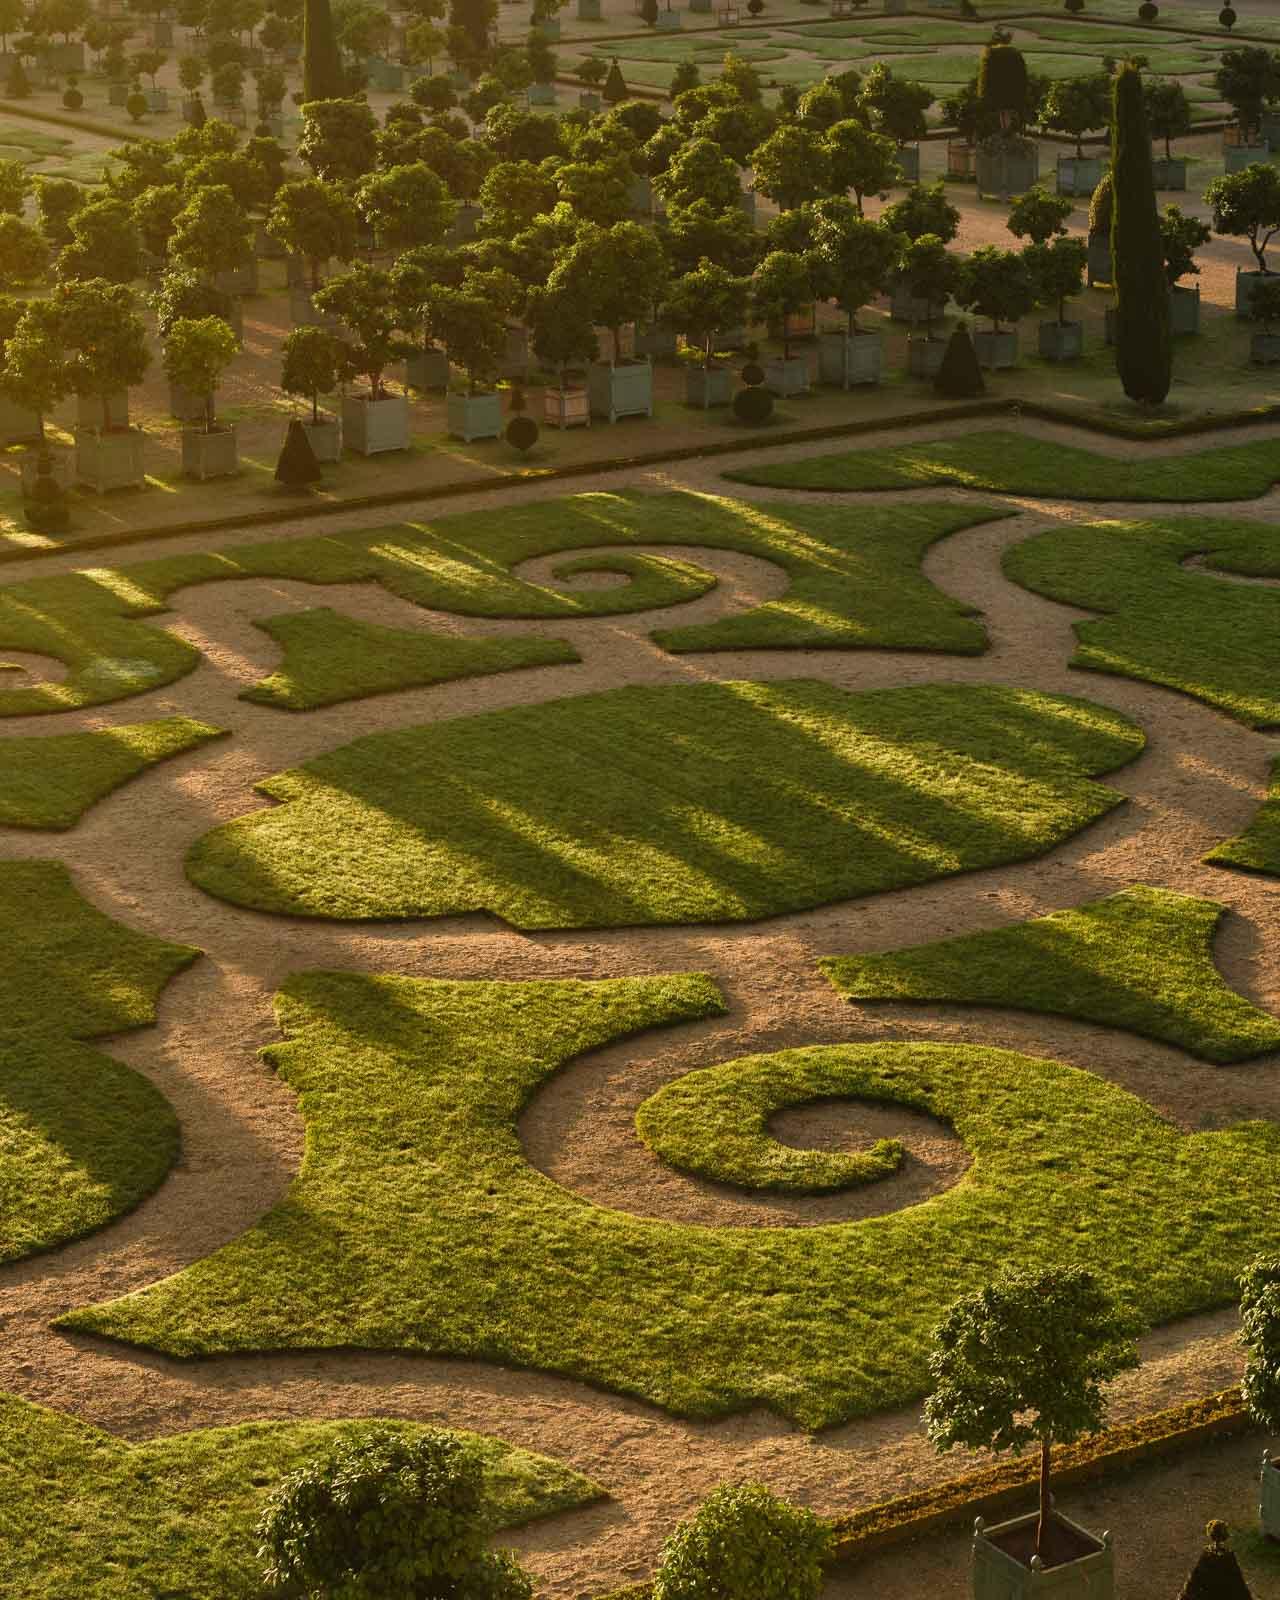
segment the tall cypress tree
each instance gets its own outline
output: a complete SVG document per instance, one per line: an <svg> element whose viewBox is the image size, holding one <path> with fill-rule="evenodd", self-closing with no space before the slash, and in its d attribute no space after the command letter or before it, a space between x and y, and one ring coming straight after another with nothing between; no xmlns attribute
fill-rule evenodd
<svg viewBox="0 0 1280 1600"><path fill-rule="evenodd" d="M333 25L329 0L305 0L303 19L303 101L324 100L342 98L347 94L347 84Z"/></svg>
<svg viewBox="0 0 1280 1600"><path fill-rule="evenodd" d="M1140 69L1126 62L1114 79L1112 134L1113 166L1111 242L1116 305L1116 366L1127 397L1142 404L1158 404L1166 398L1171 382L1171 343L1169 325L1169 300L1151 157L1151 146Z"/></svg>

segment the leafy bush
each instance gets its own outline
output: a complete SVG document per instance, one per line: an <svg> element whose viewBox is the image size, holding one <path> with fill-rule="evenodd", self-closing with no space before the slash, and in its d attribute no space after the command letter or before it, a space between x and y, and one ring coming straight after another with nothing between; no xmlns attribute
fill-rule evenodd
<svg viewBox="0 0 1280 1600"><path fill-rule="evenodd" d="M773 396L767 389L757 386L744 388L735 395L733 402L734 413L739 421L753 425L761 425L771 417L773 410Z"/></svg>
<svg viewBox="0 0 1280 1600"><path fill-rule="evenodd" d="M711 1494L691 1520L681 1524L665 1544L654 1584L654 1600L736 1600L747 1595L753 1600L816 1600L822 1584L822 1565L831 1549L831 1529L811 1512L779 1498L761 1484L722 1485Z"/></svg>
<svg viewBox="0 0 1280 1600"><path fill-rule="evenodd" d="M483 1596L485 1600L530 1600L533 1585L509 1552L488 1553L483 1512L482 1465L477 1452L453 1435L435 1430L410 1438L387 1428L341 1443L330 1456L307 1465L284 1480L270 1498L258 1526L266 1588L291 1596L323 1596L338 1600L418 1600L422 1596Z"/></svg>

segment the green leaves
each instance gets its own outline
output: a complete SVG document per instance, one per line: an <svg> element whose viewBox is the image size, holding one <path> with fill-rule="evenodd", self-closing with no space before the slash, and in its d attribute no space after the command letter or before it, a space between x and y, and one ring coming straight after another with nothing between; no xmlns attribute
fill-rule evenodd
<svg viewBox="0 0 1280 1600"><path fill-rule="evenodd" d="M805 1509L777 1497L761 1483L724 1484L712 1492L692 1519L682 1523L665 1542L653 1586L654 1600L772 1600L816 1600L823 1583L823 1564L830 1556L832 1537L830 1526Z"/></svg>

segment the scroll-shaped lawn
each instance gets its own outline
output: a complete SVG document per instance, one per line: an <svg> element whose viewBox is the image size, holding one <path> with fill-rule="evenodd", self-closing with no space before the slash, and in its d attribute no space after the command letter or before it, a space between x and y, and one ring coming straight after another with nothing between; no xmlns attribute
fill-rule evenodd
<svg viewBox="0 0 1280 1600"><path fill-rule="evenodd" d="M1280 724L1280 590L1214 576L1213 570L1251 576L1280 576L1280 527L1262 522L1182 518L1075 525L1037 535L1006 552L1003 566L1009 578L1051 599L1107 614L1074 624L1079 644L1072 665L1163 685L1202 700L1251 727ZM1190 570L1181 565L1192 557L1203 557L1204 568Z"/></svg>
<svg viewBox="0 0 1280 1600"><path fill-rule="evenodd" d="M318 584L372 582L419 606L478 618L583 619L664 607L690 600L714 586L714 576L683 559L625 548L644 543L735 551L773 562L789 576L787 595L720 622L659 631L654 637L671 651L784 646L882 647L979 653L987 641L970 608L948 598L922 578L919 559L941 537L1007 512L980 507L932 506L881 508L854 516L833 507L774 507L698 494L587 494L414 524L172 556L116 569L96 569L0 587L0 666L7 650L52 656L69 669L63 682L0 687L0 715L34 714L111 702L178 680L200 662L194 646L145 620L164 612L183 587L240 578L274 578ZM344 697L575 657L569 646L540 640L466 638L425 627L411 653L416 675L391 670L384 640L375 660L359 661L351 622L334 629L332 673L314 644L315 621L311 622L302 683L290 689L275 676L247 694L291 707L327 704ZM567 589L519 578L512 569L531 558L615 545L608 569L628 575L624 585Z"/></svg>
<svg viewBox="0 0 1280 1600"><path fill-rule="evenodd" d="M181 1596L183 1600L259 1600L263 1592L254 1526L269 1492L282 1477L330 1451L339 1440L366 1433L371 1422L271 1422L193 1431L134 1444L57 1412L0 1394L0 1435L4 1440L6 1600L41 1600L74 1595L77 1600L147 1600ZM494 1532L600 1499L602 1492L593 1482L550 1459L479 1434L458 1434L482 1459L487 1518ZM410 1435L422 1429L399 1421L376 1424Z"/></svg>
<svg viewBox="0 0 1280 1600"><path fill-rule="evenodd" d="M966 434L962 437L809 457L793 461L747 465L724 474L729 480L771 487L819 491L878 491L952 485L982 491L1068 499L1190 503L1258 498L1280 479L1280 459L1273 439L1262 439L1235 446L1183 454L1111 456L999 430Z"/></svg>
<svg viewBox="0 0 1280 1600"><path fill-rule="evenodd" d="M1105 813L1122 797L1088 778L1131 759L1143 745L1141 732L1122 716L1084 701L1007 688L936 685L853 694L820 682L801 681L622 689L369 736L258 786L281 803L217 827L195 843L186 860L191 880L220 898L265 911L347 919L432 916L487 911L522 929L753 919L1038 855Z"/></svg>
<svg viewBox="0 0 1280 1600"><path fill-rule="evenodd" d="M818 964L839 993L852 1000L930 1001L1007 1007L1073 1017L1157 1039L1211 1062L1234 1062L1280 1048L1280 1021L1229 988L1215 967L1212 954L1213 935L1225 908L1219 903L1139 885L1093 903L1018 924L880 954L828 958Z"/></svg>
<svg viewBox="0 0 1280 1600"><path fill-rule="evenodd" d="M1271 875L1280 875L1280 758L1272 762L1268 795L1244 830L1211 850L1204 859L1210 863Z"/></svg>
<svg viewBox="0 0 1280 1600"><path fill-rule="evenodd" d="M82 1042L153 1022L158 994L173 975L195 958L197 951L141 935L109 919L82 899L60 863L7 861L0 866L0 1261L15 1259L89 1233L126 1212L158 1186L178 1153L178 1127L168 1102L145 1078Z"/></svg>
<svg viewBox="0 0 1280 1600"><path fill-rule="evenodd" d="M679 1170L742 1188L801 1194L830 1193L890 1176L900 1169L905 1151L899 1139L879 1139L866 1151L850 1152L796 1149L770 1135L768 1121L779 1112L824 1097L833 1092L821 1077L815 1079L809 1052L798 1051L748 1057L691 1072L659 1089L638 1107L635 1126L642 1141L663 1161Z"/></svg>
<svg viewBox="0 0 1280 1600"><path fill-rule="evenodd" d="M814 1428L909 1402L927 1388L930 1332L945 1306L1005 1264L1087 1261L1150 1323L1231 1301L1242 1264L1280 1242L1274 1190L1280 1127L1258 1122L1186 1136L1125 1090L1082 1070L1002 1050L893 1042L785 1052L786 1071L808 1070L805 1091L905 1106L948 1122L973 1156L966 1176L929 1202L865 1220L803 1228L720 1228L667 1224L592 1205L528 1162L517 1125L532 1096L573 1058L645 1027L696 1019L722 1009L715 986L700 976L504 984L316 973L291 978L277 1004L286 1043L269 1054L298 1096L308 1135L303 1168L282 1201L240 1239L148 1289L64 1316L61 1326L183 1356L249 1351L375 1348L446 1354L569 1375L687 1415L714 1415L762 1404Z"/></svg>
<svg viewBox="0 0 1280 1600"><path fill-rule="evenodd" d="M73 827L95 802L158 762L197 747L223 735L225 731L181 716L72 734L0 739L0 825L61 831Z"/></svg>

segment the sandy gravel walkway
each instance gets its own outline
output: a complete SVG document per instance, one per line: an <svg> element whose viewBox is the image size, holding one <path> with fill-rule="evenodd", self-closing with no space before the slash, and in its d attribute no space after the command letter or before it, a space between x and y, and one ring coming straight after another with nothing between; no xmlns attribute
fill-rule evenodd
<svg viewBox="0 0 1280 1600"><path fill-rule="evenodd" d="M695 548L680 553L719 574L719 587L689 605L590 622L493 624L426 614L369 586L326 588L265 580L191 588L174 597L172 626L203 649L205 661L184 681L93 712L11 720L0 736L64 732L183 712L234 730L234 738L168 762L102 802L67 836L2 831L0 850L10 857L61 857L94 904L130 925L208 952L166 990L158 1024L107 1046L169 1095L184 1128L183 1158L157 1194L116 1226L52 1255L0 1271L0 1387L69 1410L133 1438L246 1418L389 1414L471 1426L558 1456L601 1480L615 1500L523 1531L517 1542L553 1596L579 1595L648 1570L665 1531L723 1477L755 1474L819 1508L836 1510L955 1474L965 1462L932 1457L912 1409L809 1437L764 1412L695 1425L568 1380L463 1362L345 1352L181 1363L51 1332L48 1321L67 1308L144 1286L232 1239L281 1196L300 1160L302 1130L293 1099L254 1053L274 1037L270 997L289 972L320 966L462 978L590 977L689 969L712 972L731 1002L728 1016L606 1049L575 1063L532 1103L522 1129L530 1159L565 1185L610 1207L713 1224L806 1225L851 1213L848 1198L763 1200L659 1168L631 1132L635 1105L664 1081L731 1055L808 1042L885 1038L972 1039L1080 1063L1145 1097L1187 1129L1258 1115L1280 1119L1280 1084L1272 1057L1233 1068L1209 1067L1166 1047L1080 1023L1001 1011L844 1005L813 967L821 954L893 947L1073 906L1139 881L1215 898L1230 906L1216 952L1227 979L1261 1005L1280 1010L1280 883L1204 866L1200 855L1251 817L1277 743L1169 691L1068 670L1074 612L1013 587L999 573L1004 549L1053 522L1123 516L1135 507L1012 501L1019 515L959 533L931 550L925 571L944 592L982 609L993 645L980 659L891 652L745 652L669 657L646 636L657 624L723 615L780 591L780 574L765 563ZM818 676L851 689L936 681L1014 684L1085 696L1137 719L1149 735L1146 752L1108 780L1129 802L1045 859L749 925L524 935L481 915L384 926L319 925L243 911L202 895L182 875L184 851L207 827L262 804L253 783L365 732L630 684L748 677ZM276 665L279 649L250 620L319 603L380 623L571 638L583 661L399 693L300 715L238 701L239 691ZM1145 1342L1146 1365L1116 1387L1119 1418L1230 1382L1238 1367L1230 1313L1160 1329ZM920 1118L918 1157L877 1196L899 1206L958 1176L965 1158L943 1132ZM815 1143L888 1131L852 1107L835 1107L794 1117L788 1136ZM711 466L609 476L581 488L676 487L723 494L727 487ZM1280 493L1235 507L1195 506L1271 523L1280 512ZM1132 448L1026 425L1029 431L1121 455ZM10 569L6 581L77 565L62 557ZM781 503L795 496L733 485L734 496ZM506 498L489 493L450 508L501 508ZM899 495L845 498L851 515ZM311 522L262 534L316 534L329 524ZM387 517L344 515L333 526L376 525ZM826 444L761 453L777 459L815 453ZM925 490L918 499L972 499L950 490ZM932 428L896 440L964 431ZM165 554L199 544L166 540Z"/></svg>

